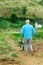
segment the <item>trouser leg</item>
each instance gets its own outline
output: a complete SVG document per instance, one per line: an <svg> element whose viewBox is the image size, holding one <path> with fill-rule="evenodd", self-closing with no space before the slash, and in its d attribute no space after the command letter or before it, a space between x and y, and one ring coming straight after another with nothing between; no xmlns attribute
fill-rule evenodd
<svg viewBox="0 0 43 65"><path fill-rule="evenodd" d="M24 40L24 50L27 55L28 53L28 47L27 40Z"/></svg>
<svg viewBox="0 0 43 65"><path fill-rule="evenodd" d="M32 42L32 40L29 40L28 45L30 49L30 51L33 51Z"/></svg>

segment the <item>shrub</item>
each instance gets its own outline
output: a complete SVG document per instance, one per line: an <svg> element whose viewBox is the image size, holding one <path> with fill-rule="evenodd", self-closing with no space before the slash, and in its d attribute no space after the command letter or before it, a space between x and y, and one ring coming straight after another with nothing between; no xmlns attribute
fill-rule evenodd
<svg viewBox="0 0 43 65"><path fill-rule="evenodd" d="M38 3L41 5L43 5L43 0L42 0Z"/></svg>
<svg viewBox="0 0 43 65"><path fill-rule="evenodd" d="M25 15L27 10L26 6L23 6L22 9L22 14Z"/></svg>
<svg viewBox="0 0 43 65"><path fill-rule="evenodd" d="M12 14L11 17L11 22L14 23L17 21L17 16L14 14Z"/></svg>
<svg viewBox="0 0 43 65"><path fill-rule="evenodd" d="M0 28L5 29L11 28L10 27L10 22L9 22L5 20L4 19L1 23L0 21Z"/></svg>

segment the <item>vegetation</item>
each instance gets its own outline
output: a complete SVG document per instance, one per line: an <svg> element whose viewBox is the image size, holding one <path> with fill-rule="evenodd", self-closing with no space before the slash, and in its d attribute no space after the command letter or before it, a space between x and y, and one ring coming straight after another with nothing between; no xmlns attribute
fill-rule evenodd
<svg viewBox="0 0 43 65"><path fill-rule="evenodd" d="M20 31L21 27L25 24L25 20L27 19L23 18L19 18L19 19L15 17L16 18L12 17L11 19L2 19L4 18L0 19L0 31L3 30L11 30L11 29L15 30ZM35 22L41 23L43 25L43 19L41 22L40 19L36 19L34 20L30 19L31 22L29 23L32 24L34 26L35 26ZM43 30L43 27L41 29L37 29L40 30L38 31Z"/></svg>
<svg viewBox="0 0 43 65"><path fill-rule="evenodd" d="M24 20L22 19L18 19L14 18L16 19L12 18L10 20L2 19L2 21L0 21L0 29L6 30L6 29L10 30L11 29L20 29L24 23Z"/></svg>
<svg viewBox="0 0 43 65"><path fill-rule="evenodd" d="M24 7L23 5L22 10L22 14L25 15L27 10L25 5Z"/></svg>
<svg viewBox="0 0 43 65"><path fill-rule="evenodd" d="M20 33L14 33L9 32L10 30L13 32L14 31L14 32L17 31L15 32L20 32L21 27L25 24L25 20L28 19L32 22L29 22L34 26L35 26L35 22L41 23L43 26L43 13L42 15L43 11L43 0L0 0L0 55L3 55L1 56L0 56L0 60L10 60L16 57L18 57L18 56L15 50L9 42L8 39L10 39L11 42L11 40L16 41L17 45L20 39ZM34 37L33 36L33 41L35 44L36 40L38 40L43 39L43 27L40 29L36 29L36 33ZM7 36L11 37L10 38L6 38ZM8 30L7 32L6 34L6 30ZM8 32L10 33L8 35ZM36 55L37 57L37 52ZM5 32L5 33L4 34L4 32ZM14 42L14 44L15 44L15 43ZM39 55L40 55L40 54L39 53ZM12 30L13 30L13 31L12 31Z"/></svg>
<svg viewBox="0 0 43 65"><path fill-rule="evenodd" d="M42 0L38 3L43 6L43 0Z"/></svg>
<svg viewBox="0 0 43 65"><path fill-rule="evenodd" d="M21 0L22 1L18 0L0 0L0 18L1 16L6 18L10 18L13 13L16 14L17 17L19 18L23 17L22 18L26 17L24 18L29 18L34 19L33 14L36 14L34 15L42 19L43 19L43 13L42 15L43 11L43 0L23 0L25 1Z"/></svg>
<svg viewBox="0 0 43 65"><path fill-rule="evenodd" d="M11 17L11 21L12 23L16 23L17 19L17 16L14 14L12 14Z"/></svg>
<svg viewBox="0 0 43 65"><path fill-rule="evenodd" d="M33 40L36 40L43 39L43 32L36 32L34 38L33 36ZM21 40L20 39L20 34L18 33L11 33L10 35L13 40L15 39L17 41Z"/></svg>
<svg viewBox="0 0 43 65"><path fill-rule="evenodd" d="M10 38L14 40L15 42L16 40L17 46L20 40L20 34L18 33L11 33L7 34L9 33L3 34L5 33L0 33L0 53L2 56L1 55L0 60L10 60L16 57L18 57L16 52L15 49L12 48L11 44L9 44L7 38L4 36L7 36L5 35L10 36ZM43 39L43 32L36 32L35 36L33 37L33 41L35 44L36 40ZM9 40L10 40L10 39L9 38ZM6 57L6 55L7 55L7 56Z"/></svg>
<svg viewBox="0 0 43 65"><path fill-rule="evenodd" d="M20 29L21 28L23 24L26 24L24 23L25 19L30 19L33 26L34 26L34 23L37 22L38 22L42 20L42 24L43 24L43 13L42 15L43 11L43 7L42 2L43 4L42 0L23 0L25 1L21 0L22 1L16 0L0 0L0 29L9 29L7 30L12 29L16 29L14 28ZM41 23L41 22L40 22L40 23Z"/></svg>
<svg viewBox="0 0 43 65"><path fill-rule="evenodd" d="M17 57L17 53L15 52L15 48L14 50L10 44L9 44L7 39L5 37L7 34L0 33L0 53L2 56L1 55L0 60L11 60L16 57Z"/></svg>

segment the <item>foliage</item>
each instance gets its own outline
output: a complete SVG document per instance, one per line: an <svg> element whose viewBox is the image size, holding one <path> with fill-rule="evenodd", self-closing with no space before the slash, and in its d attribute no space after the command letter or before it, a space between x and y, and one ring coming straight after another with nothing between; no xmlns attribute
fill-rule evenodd
<svg viewBox="0 0 43 65"><path fill-rule="evenodd" d="M21 18L20 17L25 17L26 18L28 17L28 18L32 18L32 19L34 18L32 14L35 13L35 15L40 18L43 19L43 14L42 14L42 11L43 11L43 4L42 3L43 3L43 0L25 0L25 1L22 0L19 2L19 0L0 0L0 18L2 16L2 17L5 17L5 18L8 17L8 18L11 17L11 14L15 13L17 15L17 17ZM26 16L24 16L26 14ZM29 15L29 14L31 14ZM42 4L42 5L41 4ZM31 16L30 16L31 15ZM13 22L14 22L14 21Z"/></svg>
<svg viewBox="0 0 43 65"><path fill-rule="evenodd" d="M25 15L27 10L26 6L23 6L22 9L22 14Z"/></svg>
<svg viewBox="0 0 43 65"><path fill-rule="evenodd" d="M19 33L15 34L17 33L13 34L15 33L11 33L10 36L13 40L19 40L20 36L19 38L20 34Z"/></svg>
<svg viewBox="0 0 43 65"><path fill-rule="evenodd" d="M43 6L43 0L42 0L38 3Z"/></svg>
<svg viewBox="0 0 43 65"><path fill-rule="evenodd" d="M5 0L0 0L1 2L5 2Z"/></svg>
<svg viewBox="0 0 43 65"><path fill-rule="evenodd" d="M9 45L5 39L4 40L4 35L2 34L0 34L0 53L4 54L8 53L8 51L12 50L12 47L10 45L10 43Z"/></svg>
<svg viewBox="0 0 43 65"><path fill-rule="evenodd" d="M5 39L5 37L8 34L0 33L0 54L3 55L0 57L0 60L11 60L12 58L17 57L17 54L15 53L15 51L10 44L8 43L8 40ZM14 52L13 51L14 50ZM15 54L14 53L15 53Z"/></svg>
<svg viewBox="0 0 43 65"><path fill-rule="evenodd" d="M14 14L12 14L11 17L11 22L14 23L17 21L17 16Z"/></svg>
<svg viewBox="0 0 43 65"><path fill-rule="evenodd" d="M0 18L0 32L3 28L3 30L8 30L13 29L19 31L20 31L21 28L24 24L25 26L25 20L27 19L21 18L16 19L16 20L15 24L14 22L12 23L10 19L8 19ZM43 20L40 19L36 17L35 19L30 19L30 25L31 23L34 27L35 26L35 22L39 22L39 23L43 24ZM42 27L41 30L43 29ZM15 22L15 19L14 20Z"/></svg>
<svg viewBox="0 0 43 65"><path fill-rule="evenodd" d="M13 53L12 56L14 57L18 57L17 54L18 53Z"/></svg>
<svg viewBox="0 0 43 65"><path fill-rule="evenodd" d="M0 19L0 29L5 29L3 30L8 29L8 30L11 29L20 29L18 28L22 27L23 23L24 25L24 20L22 19L16 19L16 20L15 24L14 22L12 24L11 20L10 20L8 19ZM13 19L12 21L15 21L15 19Z"/></svg>
<svg viewBox="0 0 43 65"><path fill-rule="evenodd" d="M41 32L36 32L33 38L33 40L42 38L43 40L43 31ZM13 38L12 39L18 40L19 38L20 40L20 33L13 33L9 35Z"/></svg>

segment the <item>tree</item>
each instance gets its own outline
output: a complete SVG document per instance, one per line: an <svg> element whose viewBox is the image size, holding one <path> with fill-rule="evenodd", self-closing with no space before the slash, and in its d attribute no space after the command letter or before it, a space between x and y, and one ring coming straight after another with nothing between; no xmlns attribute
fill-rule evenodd
<svg viewBox="0 0 43 65"><path fill-rule="evenodd" d="M22 9L22 14L25 15L27 10L26 6L23 6Z"/></svg>

